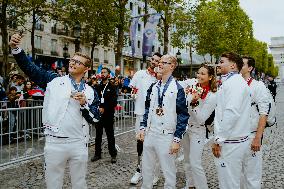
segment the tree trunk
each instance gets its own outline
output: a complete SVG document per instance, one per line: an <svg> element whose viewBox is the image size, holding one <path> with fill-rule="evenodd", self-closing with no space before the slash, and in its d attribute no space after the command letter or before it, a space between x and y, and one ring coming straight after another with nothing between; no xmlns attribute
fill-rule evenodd
<svg viewBox="0 0 284 189"><path fill-rule="evenodd" d="M32 23L31 38L31 44L32 56L32 60L35 61L35 45L34 43L35 33L36 17L36 12L34 9L32 12Z"/></svg>
<svg viewBox="0 0 284 189"><path fill-rule="evenodd" d="M192 74L193 69L193 65L192 54L192 45L190 45L189 48L190 62L191 66L190 67L190 78L194 77L193 76L193 72Z"/></svg>
<svg viewBox="0 0 284 189"><path fill-rule="evenodd" d="M116 50L115 59L116 66L120 66L121 69L121 64L122 52L124 44L124 29L123 25L120 25L118 28L118 38L116 46Z"/></svg>
<svg viewBox="0 0 284 189"><path fill-rule="evenodd" d="M1 22L0 20L1 25L0 26L1 30L2 42L2 46L3 58L0 67L1 76L7 76L7 68L8 62L9 50L8 39L7 18L6 14L7 8L7 4L8 4L7 0L2 0L4 1L0 4L2 5L1 10L1 14L0 12L1 18Z"/></svg>
<svg viewBox="0 0 284 189"><path fill-rule="evenodd" d="M93 56L95 55L93 55L95 47L97 43L95 39L92 44L91 53L91 58L93 61ZM91 66L91 71L93 74L93 66L94 62Z"/></svg>
<svg viewBox="0 0 284 189"><path fill-rule="evenodd" d="M169 26L166 19L164 21L164 45L163 43L164 47L164 49L163 52L164 50L163 54L168 54L168 50L169 38Z"/></svg>
<svg viewBox="0 0 284 189"><path fill-rule="evenodd" d="M147 0L144 0L144 14L145 12L144 16L145 15L143 19L144 19L144 30L149 16L147 15L148 13L148 4ZM146 65L147 64L146 59L147 58L144 54L143 57L143 61L140 67L141 71L143 69L143 65Z"/></svg>

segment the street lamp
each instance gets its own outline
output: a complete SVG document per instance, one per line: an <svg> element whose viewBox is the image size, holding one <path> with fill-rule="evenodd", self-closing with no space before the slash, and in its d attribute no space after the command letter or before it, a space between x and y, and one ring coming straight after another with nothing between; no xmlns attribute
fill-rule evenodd
<svg viewBox="0 0 284 189"><path fill-rule="evenodd" d="M79 22L77 21L74 27L74 31L75 43L75 52L79 52L80 50L80 40L81 30L81 26Z"/></svg>
<svg viewBox="0 0 284 189"><path fill-rule="evenodd" d="M68 68L69 66L67 62L67 58L69 55L68 51L68 47L66 43L65 44L63 48L63 52L64 62L64 67L67 68L66 72L68 72Z"/></svg>
<svg viewBox="0 0 284 189"><path fill-rule="evenodd" d="M178 49L178 53L177 51L176 56L178 65L177 66L178 72L178 76L181 77L180 73L179 66L181 59L181 53Z"/></svg>

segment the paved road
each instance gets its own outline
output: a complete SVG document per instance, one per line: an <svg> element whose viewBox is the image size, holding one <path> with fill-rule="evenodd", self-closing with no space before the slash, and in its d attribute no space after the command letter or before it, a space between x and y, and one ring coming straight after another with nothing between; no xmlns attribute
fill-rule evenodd
<svg viewBox="0 0 284 189"><path fill-rule="evenodd" d="M129 180L134 172L136 163L136 145L133 131L116 138L117 142L120 148L120 151L118 157L118 162L115 164L111 164L109 154L108 156L106 145L104 145L104 150L103 159L95 163L89 162L87 179L89 188L104 189L137 189L141 187L137 186L132 186L129 184ZM266 130L263 144L264 156L263 179L263 189L284 189L284 116L284 87L281 87L277 99L277 110L278 126ZM45 188L42 158L40 158L33 161L5 169L0 171L0 189L24 188L26 189L30 188L37 189ZM204 149L203 159L203 163L209 183L209 187L213 189L218 188L216 172L213 162L213 157L208 146ZM182 162L177 162L178 166L177 181L177 188L180 189L185 185L184 176L184 172L182 166ZM66 173L64 183L64 188L71 188L70 177ZM163 184L163 178L161 180L156 188L162 188ZM90 146L90 158L94 151L94 147ZM65 171L68 172L68 167Z"/></svg>

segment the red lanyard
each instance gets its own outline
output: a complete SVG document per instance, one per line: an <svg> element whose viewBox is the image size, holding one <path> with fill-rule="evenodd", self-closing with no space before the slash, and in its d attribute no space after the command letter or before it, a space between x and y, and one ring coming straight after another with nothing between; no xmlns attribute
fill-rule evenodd
<svg viewBox="0 0 284 189"><path fill-rule="evenodd" d="M247 79L247 83L249 87L251 83L253 79L254 78L250 77Z"/></svg>

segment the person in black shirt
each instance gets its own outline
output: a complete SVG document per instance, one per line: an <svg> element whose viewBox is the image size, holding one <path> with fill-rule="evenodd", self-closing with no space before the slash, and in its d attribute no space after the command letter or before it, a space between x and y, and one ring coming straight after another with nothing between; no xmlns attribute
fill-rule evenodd
<svg viewBox="0 0 284 189"><path fill-rule="evenodd" d="M117 96L116 87L112 84L109 81L110 74L110 70L107 68L102 68L101 74L102 80L102 81L98 87L97 91L101 100L100 110L101 114L101 118L96 127L95 151L95 155L93 156L91 160L92 162L101 159L101 150L102 152L101 145L102 141L103 129L104 128L107 136L108 144L108 149L111 156L111 163L116 163L116 161L117 151L115 147L114 126L114 117L115 109L114 109L117 104Z"/></svg>
<svg viewBox="0 0 284 189"><path fill-rule="evenodd" d="M275 103L275 98L277 93L276 90L277 90L277 86L276 82L275 82L273 77L268 77L268 82L269 80L268 86L267 86L270 92L273 97Z"/></svg>

